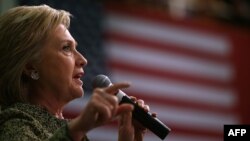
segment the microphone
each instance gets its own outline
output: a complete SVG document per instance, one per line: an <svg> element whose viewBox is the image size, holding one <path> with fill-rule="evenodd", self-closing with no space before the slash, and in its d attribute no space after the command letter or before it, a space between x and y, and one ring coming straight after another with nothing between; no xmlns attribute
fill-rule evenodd
<svg viewBox="0 0 250 141"><path fill-rule="evenodd" d="M169 127L168 127L156 117L152 117L151 113L147 112L137 104L131 100L129 96L128 96L122 91L120 89L116 95L118 98L119 104L126 103L132 104L134 106L134 110L132 112L132 117L155 134L156 135L163 140L164 140L171 130ZM101 88L110 86L112 84L109 78L105 75L99 74L101 75L98 75L94 78L92 83L93 87L94 88L99 87Z"/></svg>

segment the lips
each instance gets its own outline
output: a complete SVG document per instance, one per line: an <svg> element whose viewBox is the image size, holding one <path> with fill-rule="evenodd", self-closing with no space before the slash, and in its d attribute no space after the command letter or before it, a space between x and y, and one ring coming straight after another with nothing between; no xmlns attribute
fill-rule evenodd
<svg viewBox="0 0 250 141"><path fill-rule="evenodd" d="M77 79L82 77L83 75L83 73L79 73L75 75L74 76L73 78Z"/></svg>
<svg viewBox="0 0 250 141"><path fill-rule="evenodd" d="M85 74L82 72L78 72L80 73L76 73L73 77L73 78L77 84L82 85L83 83L81 79L80 78Z"/></svg>

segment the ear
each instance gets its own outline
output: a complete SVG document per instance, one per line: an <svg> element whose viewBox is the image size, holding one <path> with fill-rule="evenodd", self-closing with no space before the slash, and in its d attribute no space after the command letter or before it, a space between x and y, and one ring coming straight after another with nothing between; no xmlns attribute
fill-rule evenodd
<svg viewBox="0 0 250 141"><path fill-rule="evenodd" d="M36 70L35 66L31 63L27 63L24 68L23 73L28 76L30 76L32 71Z"/></svg>

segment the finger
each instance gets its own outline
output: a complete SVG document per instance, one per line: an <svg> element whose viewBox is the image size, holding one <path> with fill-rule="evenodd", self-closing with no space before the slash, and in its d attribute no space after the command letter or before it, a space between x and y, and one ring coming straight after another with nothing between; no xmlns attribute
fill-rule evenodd
<svg viewBox="0 0 250 141"><path fill-rule="evenodd" d="M132 112L130 111L125 111L127 112L124 111L121 115L120 125L132 125Z"/></svg>
<svg viewBox="0 0 250 141"><path fill-rule="evenodd" d="M117 96L111 95L107 93L104 93L103 96L110 104L116 106L114 105L118 105L118 100Z"/></svg>
<svg viewBox="0 0 250 141"><path fill-rule="evenodd" d="M114 84L106 88L105 89L106 92L109 93L114 94L118 92L120 90L118 89L127 88L131 85L128 83L117 83L115 84Z"/></svg>
<svg viewBox="0 0 250 141"><path fill-rule="evenodd" d="M145 105L144 101L140 99L138 101L137 99L137 104L147 112L151 111L150 110L150 107L147 105Z"/></svg>
<svg viewBox="0 0 250 141"><path fill-rule="evenodd" d="M106 93L104 94L103 95L104 100L103 98L103 100L110 108L112 112L112 115L115 115L116 112L118 107L118 98L115 96L111 95L107 93Z"/></svg>
<svg viewBox="0 0 250 141"><path fill-rule="evenodd" d="M153 112L155 113L150 114L152 115L152 117L156 118L157 117L157 113Z"/></svg>
<svg viewBox="0 0 250 141"><path fill-rule="evenodd" d="M150 111L150 107L148 105L144 105L144 107L143 107L146 112L149 112Z"/></svg>
<svg viewBox="0 0 250 141"><path fill-rule="evenodd" d="M125 113L121 114L119 122L119 132L118 141L133 141L134 139L134 129L132 123L132 113L130 112L123 112Z"/></svg>
<svg viewBox="0 0 250 141"><path fill-rule="evenodd" d="M118 98L116 96L108 94L108 92L106 92L106 90L102 88L96 88L94 91L94 93L100 94L99 95L104 97L105 98L113 105L117 104L118 102Z"/></svg>
<svg viewBox="0 0 250 141"><path fill-rule="evenodd" d="M105 92L105 90L101 88L97 88L93 91L98 95L99 95L99 100L100 102L104 102L107 106L109 106L112 112L112 115L114 115L116 111L118 104L118 98L115 96L109 94Z"/></svg>
<svg viewBox="0 0 250 141"><path fill-rule="evenodd" d="M111 101L107 101L109 100L103 98L103 99L98 102L104 103L103 104L104 106L108 108L109 112L110 115L108 116L113 117L116 115L117 111L118 104L113 104L109 102Z"/></svg>
<svg viewBox="0 0 250 141"><path fill-rule="evenodd" d="M111 112L109 108L110 107L108 107L104 104L101 102L97 103L95 103L94 108L94 114L95 112L93 119L94 117L94 120L97 126L101 125L109 121L110 119L111 121Z"/></svg>
<svg viewBox="0 0 250 141"><path fill-rule="evenodd" d="M144 101L142 99L138 99L140 100L137 100L137 104L141 107L144 108Z"/></svg>
<svg viewBox="0 0 250 141"><path fill-rule="evenodd" d="M119 105L119 106L117 110L116 115L120 115L128 112L132 112L134 108L133 105L129 104L123 104Z"/></svg>
<svg viewBox="0 0 250 141"><path fill-rule="evenodd" d="M134 102L136 102L137 98L133 96L130 96L130 99Z"/></svg>

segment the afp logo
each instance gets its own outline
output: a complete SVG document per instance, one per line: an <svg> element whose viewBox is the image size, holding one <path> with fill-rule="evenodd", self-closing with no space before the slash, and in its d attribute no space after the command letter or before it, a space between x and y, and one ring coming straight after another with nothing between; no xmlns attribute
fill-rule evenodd
<svg viewBox="0 0 250 141"><path fill-rule="evenodd" d="M224 125L224 141L250 141L250 125Z"/></svg>

